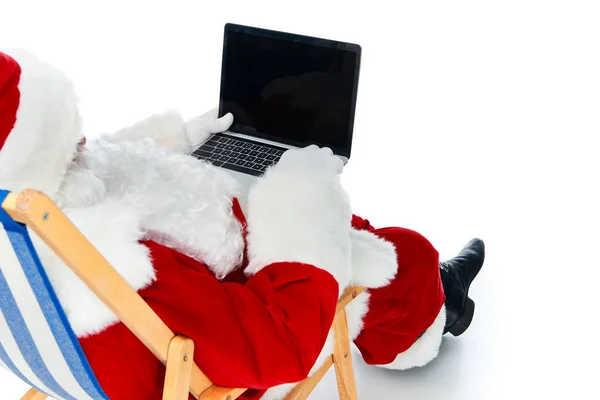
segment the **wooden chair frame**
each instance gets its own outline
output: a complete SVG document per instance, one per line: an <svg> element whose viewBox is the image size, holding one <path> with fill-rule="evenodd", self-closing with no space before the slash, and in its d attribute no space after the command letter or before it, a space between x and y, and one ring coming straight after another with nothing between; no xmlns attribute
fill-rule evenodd
<svg viewBox="0 0 600 400"><path fill-rule="evenodd" d="M200 400L235 400L247 389L215 386L193 361L194 344L191 339L175 335L144 301L115 270L51 200L42 193L28 189L18 194L10 193L2 204L3 209L16 221L25 224L39 236L90 289L166 367L163 400L188 400L188 392ZM339 300L333 325L335 340L334 352L312 376L301 382L286 396L286 400L305 400L333 364L335 368L340 400L357 400L357 395L346 318L345 307L366 289L362 287L351 287L346 290ZM32 388L21 400L43 400L48 397Z"/></svg>

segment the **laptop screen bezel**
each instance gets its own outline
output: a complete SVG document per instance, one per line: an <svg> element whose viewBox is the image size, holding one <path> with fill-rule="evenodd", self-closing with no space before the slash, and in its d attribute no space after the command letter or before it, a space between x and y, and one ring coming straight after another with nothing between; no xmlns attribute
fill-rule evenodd
<svg viewBox="0 0 600 400"><path fill-rule="evenodd" d="M226 55L228 35L229 32L243 33L298 42L307 44L332 48L337 48L355 53L356 57L356 62L351 99L351 107L349 117L348 130L344 146L332 148L333 152L337 155L344 156L350 158L351 153L358 88L360 69L361 53L361 49L360 45L356 44L318 38L283 32L276 31L253 27L227 23L224 30L221 78L219 105L219 117L223 116L224 103L223 94L226 80L225 75L227 59ZM320 147L327 146L332 147L324 143L312 142L303 142L291 140L281 137L267 134L260 132L253 128L236 124L234 114L234 123L229 129L231 132L244 134L264 139L278 142L298 147L303 147L313 144L319 145Z"/></svg>

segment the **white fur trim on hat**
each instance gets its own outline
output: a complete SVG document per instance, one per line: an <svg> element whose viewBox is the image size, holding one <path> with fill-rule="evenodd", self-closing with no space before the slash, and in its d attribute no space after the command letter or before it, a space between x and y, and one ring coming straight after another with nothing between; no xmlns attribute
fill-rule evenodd
<svg viewBox="0 0 600 400"><path fill-rule="evenodd" d="M15 124L0 152L0 188L18 192L26 188L32 188L43 192L49 196L54 197L63 180L66 169L73 159L81 138L80 119L77 106L78 102L73 86L69 79L58 69L23 50L10 50L4 52L17 61L21 68L21 76L19 85L20 99Z"/></svg>

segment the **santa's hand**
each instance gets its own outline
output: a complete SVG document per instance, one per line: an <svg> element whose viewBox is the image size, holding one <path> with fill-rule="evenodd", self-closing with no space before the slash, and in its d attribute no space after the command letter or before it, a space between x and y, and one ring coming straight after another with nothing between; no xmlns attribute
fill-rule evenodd
<svg viewBox="0 0 600 400"><path fill-rule="evenodd" d="M193 118L185 123L184 129L192 148L195 148L204 142L213 134L223 132L229 129L233 123L233 116L230 112L218 119L218 109L216 108L198 117Z"/></svg>
<svg viewBox="0 0 600 400"><path fill-rule="evenodd" d="M340 158L336 156L330 148L320 148L316 145L312 145L302 149L292 149L285 152L278 163L274 168L282 171L297 172L320 173L337 175L342 173L343 169L343 162Z"/></svg>

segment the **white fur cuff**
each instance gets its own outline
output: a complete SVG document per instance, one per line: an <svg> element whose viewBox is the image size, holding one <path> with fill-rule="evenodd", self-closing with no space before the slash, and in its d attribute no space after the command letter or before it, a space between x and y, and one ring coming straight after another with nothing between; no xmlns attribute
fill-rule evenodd
<svg viewBox="0 0 600 400"><path fill-rule="evenodd" d="M348 198L342 188L337 175L284 171L278 170L276 165L250 190L248 212L248 246L250 263L245 272L253 274L271 263L289 261L307 263L329 272L337 279L341 290L351 282L351 246L349 230L351 215Z"/></svg>
<svg viewBox="0 0 600 400"><path fill-rule="evenodd" d="M378 288L386 286L395 277L398 268L396 250L394 244L383 239L368 231L362 230L351 229L352 255L353 285L364 286L370 288Z"/></svg>

